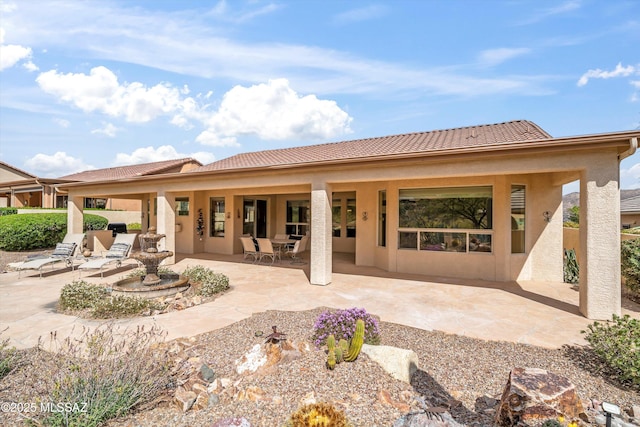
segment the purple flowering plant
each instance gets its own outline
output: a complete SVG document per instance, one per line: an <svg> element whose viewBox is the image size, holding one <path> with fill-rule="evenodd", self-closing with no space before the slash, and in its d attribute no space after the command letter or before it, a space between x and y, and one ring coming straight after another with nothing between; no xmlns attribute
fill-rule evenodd
<svg viewBox="0 0 640 427"><path fill-rule="evenodd" d="M324 311L319 315L314 324L312 338L316 347L319 348L325 344L328 336L333 334L337 341L343 338L349 341L355 333L356 321L361 318L365 324L365 328L364 343L376 345L380 343L379 321L363 309L354 307L349 309L340 309L332 311L328 310Z"/></svg>

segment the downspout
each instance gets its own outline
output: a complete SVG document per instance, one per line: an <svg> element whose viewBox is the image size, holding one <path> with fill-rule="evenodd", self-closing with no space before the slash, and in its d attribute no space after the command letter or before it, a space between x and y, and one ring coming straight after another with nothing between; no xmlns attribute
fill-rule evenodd
<svg viewBox="0 0 640 427"><path fill-rule="evenodd" d="M636 151L638 147L638 141L636 137L634 137L629 139L629 149L618 155L619 161L621 161L626 158L632 156Z"/></svg>

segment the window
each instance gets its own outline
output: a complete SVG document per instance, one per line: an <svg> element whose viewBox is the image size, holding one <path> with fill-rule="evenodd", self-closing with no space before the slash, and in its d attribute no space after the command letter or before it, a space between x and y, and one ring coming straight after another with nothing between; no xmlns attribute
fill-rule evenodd
<svg viewBox="0 0 640 427"><path fill-rule="evenodd" d="M386 191L382 190L384 191L379 191L378 202L378 208L379 212L378 221L378 246L382 247L386 247Z"/></svg>
<svg viewBox="0 0 640 427"><path fill-rule="evenodd" d="M292 235L305 235L309 226L309 219L310 205L309 200L287 200L286 225L286 233Z"/></svg>
<svg viewBox="0 0 640 427"><path fill-rule="evenodd" d="M480 187L458 187L411 189L401 189L399 193L399 248L432 251L461 252L491 252L492 228L492 186L482 186Z"/></svg>
<svg viewBox="0 0 640 427"><path fill-rule="evenodd" d="M210 216L211 220L210 231L210 237L224 237L225 233L225 203L224 198L216 198L212 197L210 200Z"/></svg>
<svg viewBox="0 0 640 427"><path fill-rule="evenodd" d="M525 253L525 212L526 202L525 185L511 185L511 253Z"/></svg>
<svg viewBox="0 0 640 427"><path fill-rule="evenodd" d="M340 199L334 199L332 202L332 237L341 237L342 219L342 208Z"/></svg>
<svg viewBox="0 0 640 427"><path fill-rule="evenodd" d="M175 209L178 216L188 216L189 214L189 198L187 197L177 197L175 200Z"/></svg>

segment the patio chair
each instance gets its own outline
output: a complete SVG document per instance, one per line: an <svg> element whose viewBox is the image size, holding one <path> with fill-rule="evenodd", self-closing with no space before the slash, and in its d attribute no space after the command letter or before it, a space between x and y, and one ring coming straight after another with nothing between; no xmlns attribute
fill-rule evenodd
<svg viewBox="0 0 640 427"><path fill-rule="evenodd" d="M62 242L57 244L55 249L52 254L47 257L30 260L13 266L19 271L19 279L23 270L38 270L39 272L40 278L42 278L43 268L48 265L52 265L52 271L54 265L60 262L64 262L66 267L71 267L72 271L74 267L73 259L76 254L77 253L82 250L83 243L85 236L83 233L76 234L68 233L65 237Z"/></svg>
<svg viewBox="0 0 640 427"><path fill-rule="evenodd" d="M108 251L104 255L103 257L91 259L78 267L79 277L81 273L80 270L99 269L101 277L104 277L104 268L109 265L115 263L116 269L121 266L123 261L129 259L134 242L137 235L135 234L130 234L118 233L115 238L113 243Z"/></svg>
<svg viewBox="0 0 640 427"><path fill-rule="evenodd" d="M263 258L271 258L271 265L275 262L276 258L281 259L281 254L280 249L274 249L270 239L264 238L258 238L257 240L259 248L259 262L261 262Z"/></svg>
<svg viewBox="0 0 640 427"><path fill-rule="evenodd" d="M240 238L243 246L244 260L249 256L253 257L253 262L257 261L259 257L259 254L256 248L252 237L242 236Z"/></svg>
<svg viewBox="0 0 640 427"><path fill-rule="evenodd" d="M308 235L304 235L301 240L295 242L294 246L284 254L291 256L292 259L291 264L306 264L302 258L302 253L306 251L306 247L309 239Z"/></svg>

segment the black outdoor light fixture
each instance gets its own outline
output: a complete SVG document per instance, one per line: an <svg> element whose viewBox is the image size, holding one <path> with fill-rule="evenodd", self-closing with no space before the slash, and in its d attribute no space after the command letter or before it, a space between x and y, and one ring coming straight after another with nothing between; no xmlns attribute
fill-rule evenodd
<svg viewBox="0 0 640 427"><path fill-rule="evenodd" d="M549 211L544 211L543 213L543 217L545 222L550 222L551 220L551 212Z"/></svg>
<svg viewBox="0 0 640 427"><path fill-rule="evenodd" d="M606 402L602 402L601 406L606 415L606 427L611 427L612 425L612 415L617 415L619 416L621 414L620 409L620 407L614 404Z"/></svg>

